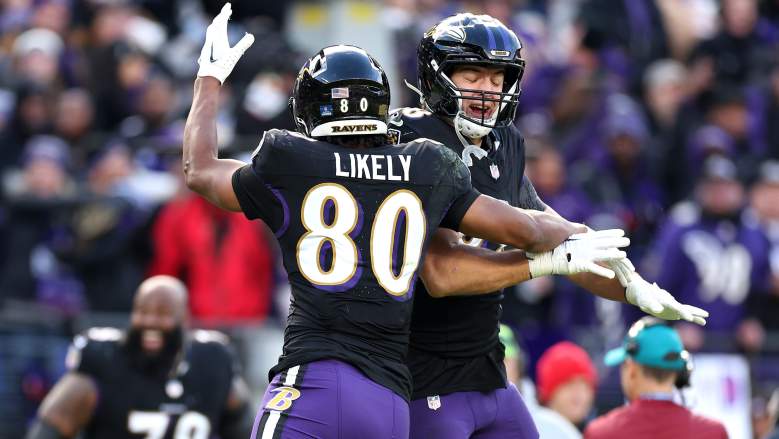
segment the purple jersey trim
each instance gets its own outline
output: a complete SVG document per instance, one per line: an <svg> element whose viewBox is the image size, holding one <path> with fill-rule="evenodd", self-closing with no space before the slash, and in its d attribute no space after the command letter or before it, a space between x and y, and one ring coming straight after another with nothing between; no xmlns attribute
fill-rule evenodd
<svg viewBox="0 0 779 439"><path fill-rule="evenodd" d="M287 231L289 224L289 209L288 204L285 198L279 190L274 188L270 185L266 183L266 186L273 194L279 201L282 207L283 211L283 220L282 224L277 231L274 232L274 234L277 239L281 237Z"/></svg>

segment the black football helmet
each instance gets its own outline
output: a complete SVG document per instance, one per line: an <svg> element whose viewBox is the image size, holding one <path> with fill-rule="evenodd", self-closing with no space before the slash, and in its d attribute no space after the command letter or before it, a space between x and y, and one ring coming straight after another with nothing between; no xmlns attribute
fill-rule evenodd
<svg viewBox="0 0 779 439"><path fill-rule="evenodd" d="M389 83L385 73L379 63L364 50L355 46L337 45L326 47L306 62L298 74L290 104L298 131L310 137L386 134L390 95Z"/></svg>
<svg viewBox="0 0 779 439"><path fill-rule="evenodd" d="M461 125L472 127L472 131L484 133L480 137L487 134L492 128L506 126L512 123L515 117L520 93L520 82L524 72L525 62L520 56L521 43L516 34L496 19L488 15L476 15L469 13L462 13L444 19L425 33L418 47L418 77L421 94L422 106L437 114L466 123L457 123L459 130ZM500 67L504 69L504 81L502 93L479 90L458 88L449 77L457 65L479 65L491 67ZM462 109L462 92L469 92L477 96L468 98L499 103L497 113L487 119L476 119L465 115Z"/></svg>

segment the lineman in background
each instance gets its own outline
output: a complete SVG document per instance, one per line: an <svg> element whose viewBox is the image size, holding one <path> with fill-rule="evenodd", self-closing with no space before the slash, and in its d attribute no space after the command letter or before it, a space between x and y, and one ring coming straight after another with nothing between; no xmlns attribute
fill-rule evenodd
<svg viewBox="0 0 779 439"><path fill-rule="evenodd" d="M246 386L240 376L224 335L214 331L187 330L187 289L179 280L168 276L156 276L143 281L135 295L129 328L124 331L112 328L93 328L76 337L67 359L68 372L61 378L42 403L36 420L26 439L71 439L83 433L85 439L180 438L206 439L216 435L224 439L245 439L250 433L252 421Z"/></svg>

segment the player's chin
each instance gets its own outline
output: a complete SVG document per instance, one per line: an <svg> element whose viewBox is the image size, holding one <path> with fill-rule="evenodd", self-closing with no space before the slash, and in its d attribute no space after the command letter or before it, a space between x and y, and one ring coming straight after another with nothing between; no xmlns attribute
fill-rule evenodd
<svg viewBox="0 0 779 439"><path fill-rule="evenodd" d="M162 348L152 348L144 346L141 347L141 352L144 356L149 357L151 358L160 356L162 352Z"/></svg>
<svg viewBox="0 0 779 439"><path fill-rule="evenodd" d="M144 353L148 355L156 355L161 352L165 344L165 339L164 334L161 330L151 329L146 329L141 331L141 347Z"/></svg>

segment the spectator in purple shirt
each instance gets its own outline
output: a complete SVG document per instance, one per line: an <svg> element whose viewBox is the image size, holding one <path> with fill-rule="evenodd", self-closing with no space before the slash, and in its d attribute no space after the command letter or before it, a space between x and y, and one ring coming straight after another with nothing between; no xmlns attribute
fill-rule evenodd
<svg viewBox="0 0 779 439"><path fill-rule="evenodd" d="M712 313L705 328L698 329L684 325L678 329L693 351L702 348L733 349L733 342L747 348L753 348L738 330L734 341L733 333L748 317L745 302L749 296L761 290L767 277L768 259L767 240L754 221L749 221L742 215L745 199L743 186L737 178L735 164L723 157L716 156L707 160L695 189L695 199L676 206L656 241L647 268L657 274L653 278L676 297L697 306L703 306Z"/></svg>

